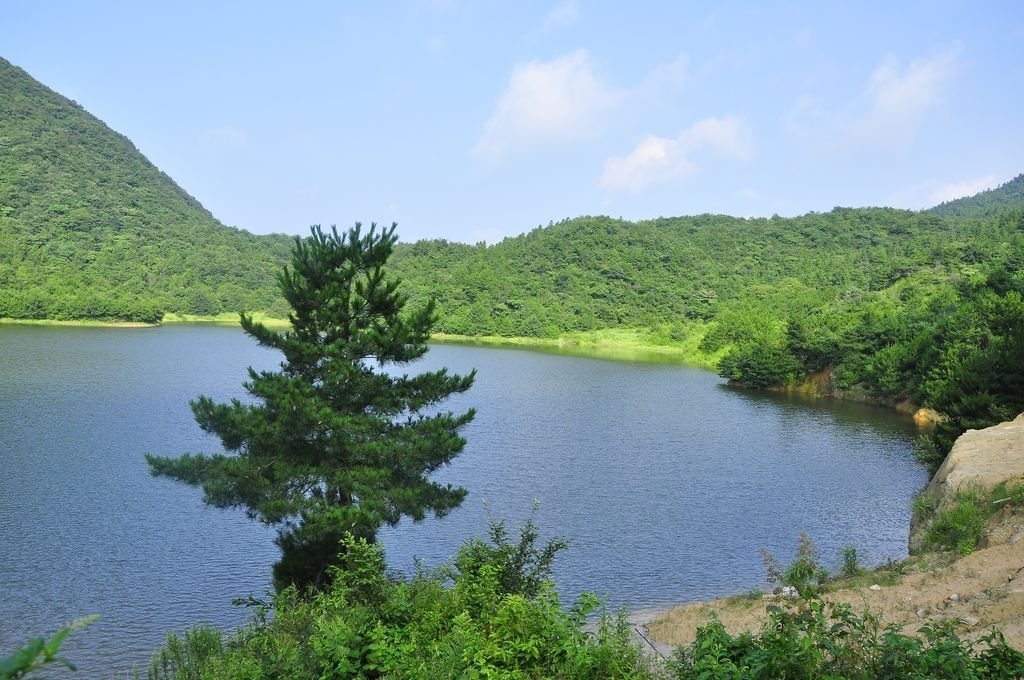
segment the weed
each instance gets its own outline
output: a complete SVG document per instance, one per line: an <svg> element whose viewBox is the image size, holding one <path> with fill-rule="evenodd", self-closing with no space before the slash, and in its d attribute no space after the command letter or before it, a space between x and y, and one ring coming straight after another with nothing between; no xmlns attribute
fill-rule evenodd
<svg viewBox="0 0 1024 680"><path fill-rule="evenodd" d="M857 547L853 545L848 545L842 549L841 553L842 563L840 574L846 578L852 578L859 575L864 571L860 564Z"/></svg>
<svg viewBox="0 0 1024 680"><path fill-rule="evenodd" d="M776 557L764 548L760 549L762 560L767 573L767 580L769 584L780 586L790 586L794 588L804 597L817 595L828 581L829 577L828 571L819 565L817 551L811 540L805 531L801 531L798 540L795 559L790 565L783 567Z"/></svg>

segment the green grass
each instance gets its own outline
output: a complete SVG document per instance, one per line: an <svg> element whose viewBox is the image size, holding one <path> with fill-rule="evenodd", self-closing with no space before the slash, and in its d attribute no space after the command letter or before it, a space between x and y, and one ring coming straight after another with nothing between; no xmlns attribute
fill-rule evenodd
<svg viewBox="0 0 1024 680"><path fill-rule="evenodd" d="M925 519L926 523L922 547L926 550L953 550L963 555L969 554L977 548L984 534L988 520L1006 504L1017 509L1024 501L1024 483L1009 485L1005 482L988 491L976 488L964 488L956 491L951 507L934 509ZM920 509L915 502L915 512L925 512L924 503Z"/></svg>
<svg viewBox="0 0 1024 680"><path fill-rule="evenodd" d="M619 328L575 333L557 338L514 338L495 336L471 336L436 334L432 337L433 342L491 347L526 349L560 354L616 360L682 364L710 369L715 367L720 353L710 354L699 351L698 346L704 334L704 327L695 325L682 337L667 339L658 329L640 328Z"/></svg>

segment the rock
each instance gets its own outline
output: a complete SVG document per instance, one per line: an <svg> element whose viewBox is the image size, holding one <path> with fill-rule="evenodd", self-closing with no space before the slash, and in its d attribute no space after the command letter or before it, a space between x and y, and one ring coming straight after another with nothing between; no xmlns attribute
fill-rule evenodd
<svg viewBox="0 0 1024 680"><path fill-rule="evenodd" d="M943 420L943 416L938 412L930 408L919 408L913 414L913 421L919 426L933 425Z"/></svg>
<svg viewBox="0 0 1024 680"><path fill-rule="evenodd" d="M962 601L963 598L958 594L957 593L953 593L947 598L952 602L958 602Z"/></svg>
<svg viewBox="0 0 1024 680"><path fill-rule="evenodd" d="M968 615L960 617L959 621L964 624L970 627L975 627L980 623L980 619L976 617Z"/></svg>
<svg viewBox="0 0 1024 680"><path fill-rule="evenodd" d="M796 599L800 597L799 592L794 586L783 586L780 592L781 596L787 599Z"/></svg>
<svg viewBox="0 0 1024 680"><path fill-rule="evenodd" d="M916 615L920 618L925 618L931 614L930 610L925 608L921 608L916 611Z"/></svg>
<svg viewBox="0 0 1024 680"><path fill-rule="evenodd" d="M981 430L969 430L960 436L926 488L926 492L934 497L939 508L951 507L956 491L962 487L976 487L990 490L1002 482L1010 483L1024 479L1024 413L1012 420Z"/></svg>
<svg viewBox="0 0 1024 680"><path fill-rule="evenodd" d="M881 590L881 586L877 584L873 584L868 588L873 591L877 591Z"/></svg>

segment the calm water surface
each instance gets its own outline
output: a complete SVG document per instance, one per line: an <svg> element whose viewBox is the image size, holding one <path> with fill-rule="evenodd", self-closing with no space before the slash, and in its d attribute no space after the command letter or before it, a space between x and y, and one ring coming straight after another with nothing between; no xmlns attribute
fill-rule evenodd
<svg viewBox="0 0 1024 680"><path fill-rule="evenodd" d="M446 366L456 372L479 371L475 387L447 404L454 410L477 407L466 451L438 477L471 490L464 505L444 520L402 524L381 534L391 567L412 572L416 558L434 566L447 560L465 538L486 533L488 513L515 526L529 515L535 498L541 502L536 519L546 535L562 535L572 543L554 573L566 601L587 590L632 608L657 607L744 590L765 580L757 549L765 547L784 560L791 558L799 531L807 530L826 562L836 565L841 548L854 543L869 563L905 556L911 498L927 480L911 453L916 431L907 420L880 409L733 390L711 373L677 366L623 363L508 350L435 345L417 370ZM216 451L217 441L195 426L187 401L202 393L223 400L241 396L246 367L273 369L280 359L233 328L184 326L134 330L0 326L0 655L30 636L51 633L62 623L95 612L103 618L70 640L65 649L89 678L143 666L168 632L203 622L230 629L244 621L245 611L230 605L232 598L265 592L276 553L272 531L248 521L242 513L204 508L198 490L150 477L142 455Z"/></svg>

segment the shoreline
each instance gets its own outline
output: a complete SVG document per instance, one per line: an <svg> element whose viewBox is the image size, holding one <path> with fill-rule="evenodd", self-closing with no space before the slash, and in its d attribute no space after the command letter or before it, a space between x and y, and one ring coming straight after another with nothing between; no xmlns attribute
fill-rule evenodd
<svg viewBox="0 0 1024 680"><path fill-rule="evenodd" d="M552 338L544 338L462 335L435 333L430 336L430 343L545 352L555 354L626 362L674 364L713 371L722 352L710 356L696 349L701 336L694 336L673 344L664 344L645 341L649 330L625 328L576 333ZM84 320L48 320L0 318L0 325L15 325L128 328L134 329L157 328L163 325L198 325L239 326L238 314L226 313L212 316L167 314L161 322L155 323ZM272 328L286 328L290 323L285 319L254 315L256 320Z"/></svg>

